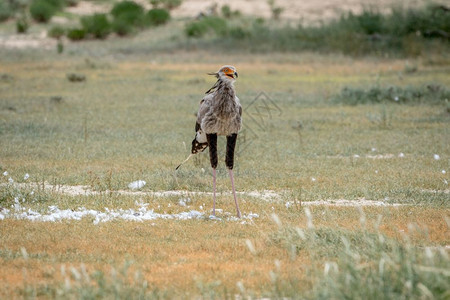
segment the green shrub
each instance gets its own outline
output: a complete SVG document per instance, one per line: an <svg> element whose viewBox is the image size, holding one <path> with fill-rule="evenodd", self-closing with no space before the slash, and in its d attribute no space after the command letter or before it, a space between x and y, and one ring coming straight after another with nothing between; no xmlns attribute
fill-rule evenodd
<svg viewBox="0 0 450 300"><path fill-rule="evenodd" d="M111 31L111 24L108 19L106 14L95 14L91 16L82 17L81 19L81 23L83 28L86 32L86 33L91 35L95 37L95 38L102 39L106 38Z"/></svg>
<svg viewBox="0 0 450 300"><path fill-rule="evenodd" d="M29 9L32 17L35 21L39 22L46 23L50 20L57 10L57 8L48 1L46 0L34 0L31 4Z"/></svg>
<svg viewBox="0 0 450 300"><path fill-rule="evenodd" d="M212 16L210 17L205 17L201 19L187 24L185 29L185 33L190 37L201 37L210 32L212 32L219 36L223 36L227 34L228 28L227 22L223 18L217 17Z"/></svg>
<svg viewBox="0 0 450 300"><path fill-rule="evenodd" d="M124 16L124 15L142 17L144 14L144 8L140 5L133 1L123 1L115 4L111 10L111 14L114 18L118 18Z"/></svg>
<svg viewBox="0 0 450 300"><path fill-rule="evenodd" d="M46 0L46 2L53 6L56 10L60 10L63 9L66 3L65 0Z"/></svg>
<svg viewBox="0 0 450 300"><path fill-rule="evenodd" d="M58 39L65 35L66 31L65 29L60 26L53 26L48 32L48 36L53 38Z"/></svg>
<svg viewBox="0 0 450 300"><path fill-rule="evenodd" d="M26 33L28 31L29 25L29 24L26 18L24 17L23 17L16 20L16 29L17 33Z"/></svg>
<svg viewBox="0 0 450 300"><path fill-rule="evenodd" d="M133 27L130 23L126 18L118 18L114 20L112 24L112 29L117 35L121 36L125 36L131 34L133 31Z"/></svg>
<svg viewBox="0 0 450 300"><path fill-rule="evenodd" d="M221 12L223 17L228 18L230 18L232 16L232 12L230 7L229 5L225 5L221 7Z"/></svg>
<svg viewBox="0 0 450 300"><path fill-rule="evenodd" d="M224 18L228 18L228 19L233 17L237 17L241 15L241 14L239 10L232 11L229 5L223 5L221 8L221 13Z"/></svg>
<svg viewBox="0 0 450 300"><path fill-rule="evenodd" d="M198 22L192 22L187 24L185 28L185 32L187 36L192 37L201 37L205 35L208 31L209 29L205 23L197 21Z"/></svg>
<svg viewBox="0 0 450 300"><path fill-rule="evenodd" d="M13 10L9 4L9 3L4 0L0 0L0 22L6 21L7 20L13 16L14 14Z"/></svg>
<svg viewBox="0 0 450 300"><path fill-rule="evenodd" d="M161 25L167 23L170 19L170 14L168 10L156 8L154 9L149 10L146 16L147 23L150 25L155 26Z"/></svg>
<svg viewBox="0 0 450 300"><path fill-rule="evenodd" d="M78 5L79 1L80 0L65 0L65 4L70 7L74 7Z"/></svg>
<svg viewBox="0 0 450 300"><path fill-rule="evenodd" d="M68 38L73 41L77 41L82 40L86 37L86 30L84 29L76 28L72 28L74 29L69 29L67 32L67 38Z"/></svg>
<svg viewBox="0 0 450 300"><path fill-rule="evenodd" d="M249 30L242 28L244 27L238 26L236 26L229 29L229 36L232 38L239 40L244 39L250 37L251 34Z"/></svg>

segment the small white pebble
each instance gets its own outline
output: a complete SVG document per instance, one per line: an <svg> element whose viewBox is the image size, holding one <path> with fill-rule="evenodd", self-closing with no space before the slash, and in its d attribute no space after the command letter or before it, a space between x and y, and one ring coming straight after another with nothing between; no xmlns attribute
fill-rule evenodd
<svg viewBox="0 0 450 300"><path fill-rule="evenodd" d="M440 158L441 157L437 154L434 154L434 158L435 160L439 160Z"/></svg>
<svg viewBox="0 0 450 300"><path fill-rule="evenodd" d="M375 148L371 148L371 151L374 152L378 149Z"/></svg>
<svg viewBox="0 0 450 300"><path fill-rule="evenodd" d="M375 170L375 172L377 175L379 171L377 170Z"/></svg>
<svg viewBox="0 0 450 300"><path fill-rule="evenodd" d="M401 153L397 156L401 158L405 157L405 154L404 153Z"/></svg>
<svg viewBox="0 0 450 300"><path fill-rule="evenodd" d="M395 101L399 101L399 97L397 95L394 99Z"/></svg>
<svg viewBox="0 0 450 300"><path fill-rule="evenodd" d="M6 170L3 174L3 176L8 176L8 172Z"/></svg>
<svg viewBox="0 0 450 300"><path fill-rule="evenodd" d="M312 177L311 180L313 182L317 181L316 180L316 178Z"/></svg>
<svg viewBox="0 0 450 300"><path fill-rule="evenodd" d="M30 176L27 172L24 176L24 180L30 179L29 178Z"/></svg>
<svg viewBox="0 0 450 300"><path fill-rule="evenodd" d="M201 172L204 173L205 173L205 169L203 168L201 168Z"/></svg>
<svg viewBox="0 0 450 300"><path fill-rule="evenodd" d="M442 174L446 174L446 170L442 170L442 172L441 170Z"/></svg>
<svg viewBox="0 0 450 300"><path fill-rule="evenodd" d="M357 154L356 154L352 157L357 158L361 157Z"/></svg>
<svg viewBox="0 0 450 300"><path fill-rule="evenodd" d="M128 188L133 190L140 189L146 185L146 182L143 180L136 180L138 181L131 182L128 186Z"/></svg>
<svg viewBox="0 0 450 300"><path fill-rule="evenodd" d="M288 202L285 203L286 208L289 209L287 208L291 207L292 203L288 201Z"/></svg>
<svg viewBox="0 0 450 300"><path fill-rule="evenodd" d="M203 206L199 206L199 209L202 210L203 210Z"/></svg>
<svg viewBox="0 0 450 300"><path fill-rule="evenodd" d="M14 183L14 181L10 176L8 180L9 182L10 183Z"/></svg>

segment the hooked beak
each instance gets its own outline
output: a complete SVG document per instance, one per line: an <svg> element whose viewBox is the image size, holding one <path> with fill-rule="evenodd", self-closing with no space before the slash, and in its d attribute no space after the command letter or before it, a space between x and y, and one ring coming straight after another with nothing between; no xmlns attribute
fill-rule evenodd
<svg viewBox="0 0 450 300"><path fill-rule="evenodd" d="M236 79L238 77L238 73L236 72L232 73L233 74L229 73L226 73L225 75L231 78Z"/></svg>

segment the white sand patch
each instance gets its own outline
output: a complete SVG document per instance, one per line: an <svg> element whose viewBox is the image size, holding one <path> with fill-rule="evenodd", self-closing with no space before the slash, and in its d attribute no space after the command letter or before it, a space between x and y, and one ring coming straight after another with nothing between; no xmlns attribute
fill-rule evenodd
<svg viewBox="0 0 450 300"><path fill-rule="evenodd" d="M384 201L376 200L368 200L363 198L356 200L338 199L322 200L301 202L301 206L330 206L349 207L378 206L390 206L395 207L400 206L403 204L395 203L389 203Z"/></svg>
<svg viewBox="0 0 450 300"><path fill-rule="evenodd" d="M83 16L87 15L91 15L97 13L108 13L110 10L112 6L107 4L91 2L89 1L81 1L75 6L66 8L65 11L69 13Z"/></svg>
<svg viewBox="0 0 450 300"><path fill-rule="evenodd" d="M344 12L361 13L365 7L379 8L382 12L389 12L392 5L398 4L398 0L367 0L362 2L361 0L324 0L320 1L308 0L299 1L293 0L275 0L275 6L282 8L281 18L297 21L300 20L307 24L317 24L324 21L337 18ZM176 9L172 12L175 17L193 17L198 16L200 12L207 12L214 4L218 4L216 9L220 14L220 10L223 5L229 5L232 10L239 10L242 14L268 18L272 16L271 9L267 1L255 0L184 0L181 6ZM415 7L425 4L426 0L411 0L407 2L409 7Z"/></svg>
<svg viewBox="0 0 450 300"><path fill-rule="evenodd" d="M16 198L16 203L9 209L3 208L0 212L0 221L7 218L14 219L35 221L48 222L56 222L66 220L80 220L86 217L92 217L94 225L120 219L120 220L135 221L141 222L160 219L177 220L208 219L231 221L240 221L244 224L249 221L255 218L259 218L259 215L254 213L244 214L241 219L231 216L227 213L225 219L214 217L215 218L208 217L208 215L196 210L192 210L173 214L163 213L157 213L152 209L147 209L148 203L136 203L137 209L113 209L105 208L104 211L99 211L80 207L75 210L67 209L62 210L55 206L48 206L47 210L43 214L21 205Z"/></svg>
<svg viewBox="0 0 450 300"><path fill-rule="evenodd" d="M27 184L23 183L14 183L9 185L19 188L36 188L43 189L47 191L72 196L87 196L107 194L111 193L120 195L145 197L146 196L161 198L172 197L180 197L178 205L182 207L187 207L191 202L191 197L201 195L212 196L211 192L188 191L184 190L160 191L133 191L127 190L105 191L94 191L88 186L81 185L73 186L65 185L37 184L31 183ZM357 200L339 199L334 199L296 202L288 201L284 203L285 207L289 208L296 205L307 206L338 206L342 207L383 206L387 206L394 207L403 205L405 204L391 203L381 200L370 200L363 198ZM265 190L261 191L237 192L238 195L250 197L267 202L278 202L283 200L286 191L280 193L270 190ZM435 190L421 190L424 192L430 192L435 193L442 192L448 194L450 190L433 191ZM173 217L157 214L152 217L159 218L182 218L175 216ZM72 215L75 219L80 214L85 214L90 215L89 211L82 210L82 213L79 212ZM231 192L224 192L216 194L219 196L232 196ZM48 218L52 218L51 214ZM34 213L30 212L31 216ZM6 186L4 184L0 186ZM98 213L96 215L102 215ZM0 219L2 218L0 213Z"/></svg>
<svg viewBox="0 0 450 300"><path fill-rule="evenodd" d="M142 180L136 180L138 181L134 181L129 184L128 187L129 188L132 190L137 190L142 188L146 185L146 181Z"/></svg>
<svg viewBox="0 0 450 300"><path fill-rule="evenodd" d="M46 32L42 32L42 33L38 35L34 34L22 35L24 34L17 34L5 36L0 36L0 48L15 49L33 48L46 49L55 49L57 43L55 39L48 38L46 35Z"/></svg>

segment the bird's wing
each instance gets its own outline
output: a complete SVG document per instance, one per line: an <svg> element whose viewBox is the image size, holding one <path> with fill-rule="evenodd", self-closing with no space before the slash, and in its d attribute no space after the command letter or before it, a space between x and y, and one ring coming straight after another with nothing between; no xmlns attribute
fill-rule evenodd
<svg viewBox="0 0 450 300"><path fill-rule="evenodd" d="M242 106L241 106L239 98L236 96L235 95L235 100L238 105L239 109L239 115L242 116Z"/></svg>
<svg viewBox="0 0 450 300"><path fill-rule="evenodd" d="M213 98L213 94L207 94L201 101L199 107L199 109L197 115L197 123L200 124L202 123L202 120L207 112L209 111L212 103L211 102Z"/></svg>

